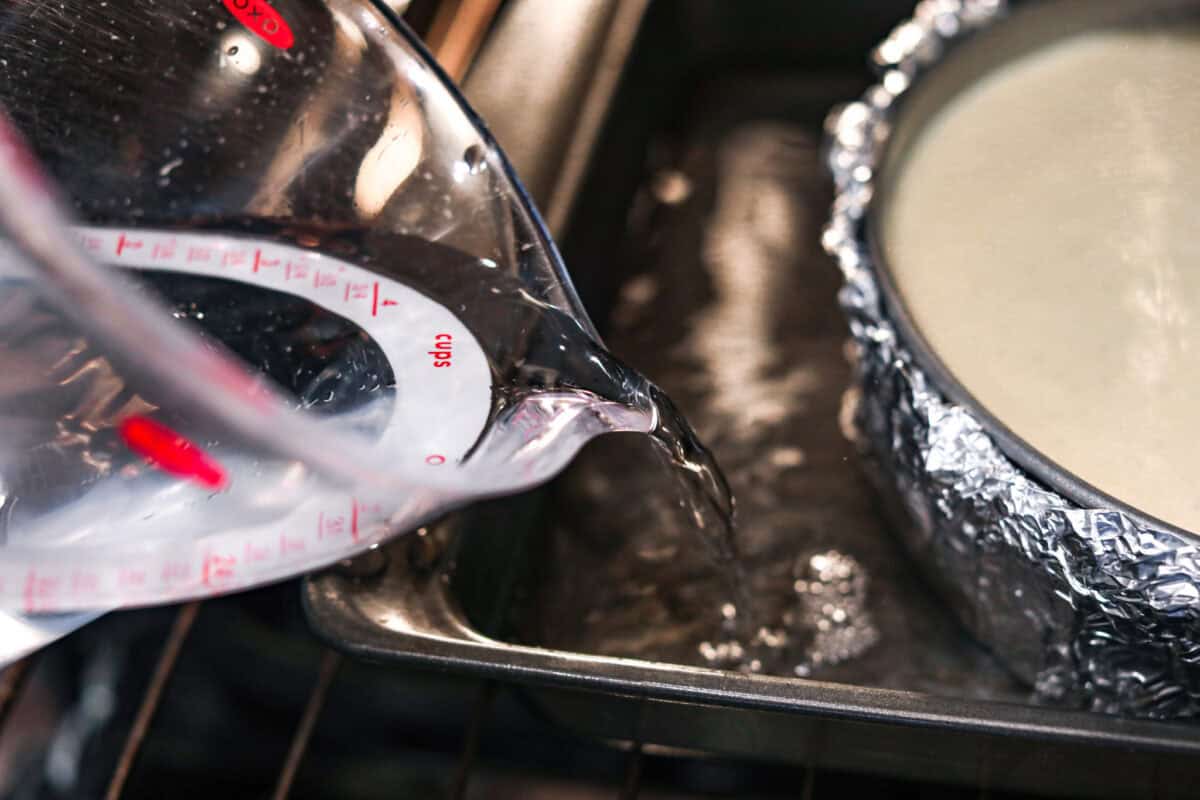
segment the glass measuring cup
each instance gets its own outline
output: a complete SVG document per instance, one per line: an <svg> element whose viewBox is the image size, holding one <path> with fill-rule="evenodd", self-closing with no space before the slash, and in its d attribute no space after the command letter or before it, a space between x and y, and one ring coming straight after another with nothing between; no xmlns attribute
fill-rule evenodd
<svg viewBox="0 0 1200 800"><path fill-rule="evenodd" d="M363 0L237 0L204 6L173 0L146 9L75 0L51 5L15 1L0 13L0 99L79 219L71 235L28 241L3 256L6 305L0 323L11 386L0 385L6 495L0 565L0 606L26 613L133 605L234 590L340 559L468 499L525 488L549 477L590 437L606 430L653 430L658 422L650 385L603 352L543 229L493 142L421 49L386 12ZM52 269L56 256L75 260L72 274Z"/></svg>

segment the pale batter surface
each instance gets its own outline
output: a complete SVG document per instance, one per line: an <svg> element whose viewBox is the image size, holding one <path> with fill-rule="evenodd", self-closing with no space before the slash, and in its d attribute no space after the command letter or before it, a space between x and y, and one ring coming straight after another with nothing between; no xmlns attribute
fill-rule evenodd
<svg viewBox="0 0 1200 800"><path fill-rule="evenodd" d="M882 221L881 239L894 279L918 328L954 375L980 403L1034 448L1100 490L1169 522L1200 533L1200 53L1200 40L1190 28L1179 31L1097 32L1075 37L1018 59L958 96L927 124L900 170Z"/></svg>

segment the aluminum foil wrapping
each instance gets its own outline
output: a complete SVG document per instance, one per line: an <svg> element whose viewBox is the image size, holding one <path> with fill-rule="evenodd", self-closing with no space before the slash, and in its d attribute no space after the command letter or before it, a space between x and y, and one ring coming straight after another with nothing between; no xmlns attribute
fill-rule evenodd
<svg viewBox="0 0 1200 800"><path fill-rule="evenodd" d="M893 105L922 71L934 65L948 44L1004 16L1003 0L924 0L873 54L881 80L858 101L834 110L828 121L828 161L837 186L832 215L823 235L823 246L838 261L846 280L839 296L857 346L857 381L854 390L853 435L897 520L906 543L973 634L1048 700L1109 712L1161 718L1200 715L1200 557L1195 540L1175 532L1156 529L1113 509L1080 507L1042 485L1007 458L969 409L948 402L914 360L883 305L862 222L870 208L877 161L888 136Z"/></svg>

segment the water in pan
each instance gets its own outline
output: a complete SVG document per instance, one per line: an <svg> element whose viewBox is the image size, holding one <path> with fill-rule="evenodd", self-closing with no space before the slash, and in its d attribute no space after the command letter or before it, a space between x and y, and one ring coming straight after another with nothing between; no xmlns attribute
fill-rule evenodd
<svg viewBox="0 0 1200 800"><path fill-rule="evenodd" d="M701 238L707 279L663 287L656 276L642 275L626 285L615 313L614 347L624 348L655 335L656 349L636 346L635 353L664 352L651 368L693 403L695 418L730 470L741 499L738 540L729 550L690 548L689 520L675 508L667 479L638 466L646 454L635 445L597 443L592 454L596 461L575 471L567 496L583 510L561 514L571 531L558 538L569 551L598 536L631 553L617 561L630 571L584 615L584 627L603 634L604 645L642 656L755 672L807 674L817 666L847 660L871 647L878 635L865 601L869 578L853 555L805 544L811 537L798 526L786 554L774 564L782 579L768 589L752 566L763 530L790 527L797 510L778 506L778 489L806 467L807 454L782 433L807 403L819 377L808 361L783 351L770 312L774 295L788 286L788 264L805 239L789 184L816 163L808 139L785 127L765 126L743 129L723 145L715 160L719 187L714 198L691 197L691 179L679 171L660 174L652 190L665 205L710 201L713 209ZM654 322L669 292L675 299L684 328ZM646 563L656 567L642 576Z"/></svg>
<svg viewBox="0 0 1200 800"><path fill-rule="evenodd" d="M562 480L536 595L524 610L524 636L541 644L585 652L821 678L875 686L1019 698L1024 692L985 653L970 645L918 579L887 532L838 421L850 370L843 348L844 324L835 304L837 276L817 247L817 233L830 199L815 145L823 100L815 100L810 124L724 122L699 128L677 169L660 171L649 186L657 211L640 235L656 243L641 261L651 269L625 283L606 338L611 346L657 379L680 404L722 464L738 499L737 549L746 592L755 601L755 620L736 629L740 609L728 577L695 543L665 474L646 466L650 451L636 439L617 437L592 443ZM739 90L734 98L716 92L713 110L746 102ZM767 96L765 107L779 109L783 98Z"/></svg>

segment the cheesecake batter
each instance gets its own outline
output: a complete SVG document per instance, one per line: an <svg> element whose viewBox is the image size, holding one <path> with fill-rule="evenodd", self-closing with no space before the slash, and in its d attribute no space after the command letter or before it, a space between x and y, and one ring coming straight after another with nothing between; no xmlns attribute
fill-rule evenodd
<svg viewBox="0 0 1200 800"><path fill-rule="evenodd" d="M1100 490L1175 525L1200 533L1200 83L1200 34L1188 27L1173 30L1101 31L1078 35L1019 58L959 94L927 122L895 176L893 193L882 211L881 243L896 284L916 325L951 372L981 404L1036 450Z"/></svg>

